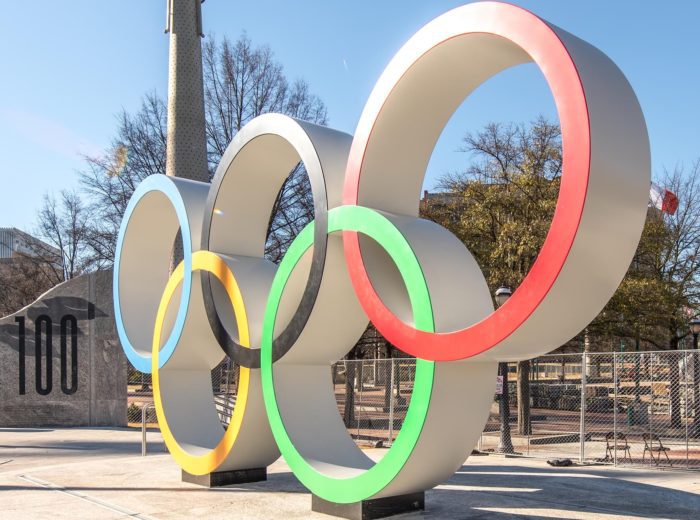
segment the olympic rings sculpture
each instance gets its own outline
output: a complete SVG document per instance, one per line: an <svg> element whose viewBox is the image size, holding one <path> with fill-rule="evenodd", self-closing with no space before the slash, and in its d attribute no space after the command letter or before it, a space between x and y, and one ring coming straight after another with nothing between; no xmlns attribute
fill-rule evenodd
<svg viewBox="0 0 700 520"><path fill-rule="evenodd" d="M479 436L494 395L496 362L529 359L564 344L590 322L614 293L634 254L645 219L650 172L649 142L643 115L632 88L616 65L596 48L527 11L511 5L488 2L459 7L435 19L413 36L389 63L370 96L353 136L277 114L260 116L241 129L224 154L212 184L154 175L141 182L129 203L119 233L114 270L114 304L118 334L130 362L142 372L152 372L157 413L166 444L181 467L192 474L265 467L282 454L300 481L317 496L340 504L425 490L444 481L463 463ZM418 198L429 157L442 129L461 102L483 82L504 69L531 61L540 68L554 95L562 129L563 173L557 206L546 240L532 269L507 303L496 310L478 264L460 241L444 228L418 217ZM355 446L339 416L328 367L348 351L364 331L369 319L393 345L418 358L413 394L401 432L383 459L375 463ZM312 188L315 218L296 238L278 267L263 256L271 206L288 173L300 160L305 165ZM212 397L210 372L227 355L241 367L240 387L231 424L223 433ZM171 248L178 229L183 237L184 260L169 274Z"/></svg>

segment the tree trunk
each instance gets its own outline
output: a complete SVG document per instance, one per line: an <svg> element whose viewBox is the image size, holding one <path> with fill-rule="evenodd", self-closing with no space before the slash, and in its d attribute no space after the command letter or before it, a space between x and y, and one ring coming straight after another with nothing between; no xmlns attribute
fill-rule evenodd
<svg viewBox="0 0 700 520"><path fill-rule="evenodd" d="M517 378L517 391L518 413L518 434L523 435L530 435L532 432L530 415L530 361L526 360L518 363Z"/></svg>
<svg viewBox="0 0 700 520"><path fill-rule="evenodd" d="M669 364L669 389L671 426L674 428L681 428L682 424L681 412L680 379L678 360L678 356L671 356ZM677 351L679 342L678 338L674 335L671 340L671 351Z"/></svg>
<svg viewBox="0 0 700 520"><path fill-rule="evenodd" d="M348 362L346 366L345 401L343 418L346 427L351 427L355 421L354 406L354 388L356 369L354 349L348 354Z"/></svg>
<svg viewBox="0 0 700 520"><path fill-rule="evenodd" d="M357 378L357 382L356 387L358 391L358 392L362 392L364 389L363 381L364 379L364 363L365 362L361 361L360 362L356 364L358 365L356 370ZM359 359L363 359L365 358L361 358Z"/></svg>
<svg viewBox="0 0 700 520"><path fill-rule="evenodd" d="M392 392L393 384L391 367L394 362L393 357L393 353L391 348L387 343L386 348L386 357L387 361L384 365L384 410L385 412L389 411L390 407L390 401L392 397Z"/></svg>
<svg viewBox="0 0 700 520"><path fill-rule="evenodd" d="M561 367L561 372L560 379L561 383L564 383L566 378L566 356L562 356Z"/></svg>

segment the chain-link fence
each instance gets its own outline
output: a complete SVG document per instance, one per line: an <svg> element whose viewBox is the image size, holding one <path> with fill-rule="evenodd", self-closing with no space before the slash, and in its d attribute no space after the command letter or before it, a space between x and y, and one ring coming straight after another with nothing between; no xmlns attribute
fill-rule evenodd
<svg viewBox="0 0 700 520"><path fill-rule="evenodd" d="M503 395L495 395L490 414L477 448L483 451L503 451L530 456L552 458L568 458L590 462L696 469L700 469L700 353L696 351L666 351L662 352L602 353L547 355L530 361L508 364L507 376L503 380L510 418L507 428L503 427L499 410ZM416 366L412 358L340 361L329 368L340 417L357 443L388 447L399 433L411 398ZM150 376L129 370L129 425L141 427L144 417L148 427L157 427ZM223 426L227 425L234 407L238 380L238 368L227 359L212 371L212 392ZM530 406L519 406L519 399L525 404Z"/></svg>
<svg viewBox="0 0 700 520"><path fill-rule="evenodd" d="M508 364L507 391L510 421L507 428L502 428L499 411L501 396L496 394L487 424L479 442L479 449L483 451L494 451L550 458L580 457L581 419L581 355L551 355L524 362ZM526 395L529 407L520 408L518 404L520 395ZM502 440L506 435L510 437L511 450L507 449L508 443ZM523 373L524 384L518 384L518 372Z"/></svg>
<svg viewBox="0 0 700 520"><path fill-rule="evenodd" d="M606 391L613 408L605 413L594 414L588 411L584 415L585 426L592 438L585 443L586 459L597 458L611 462L700 469L700 354L695 351L674 351L669 352L635 353L620 353L607 356L599 360L597 354L586 355L583 360L586 371L586 388L600 388L602 393ZM598 454L604 449L606 454L602 457Z"/></svg>
<svg viewBox="0 0 700 520"><path fill-rule="evenodd" d="M661 352L601 353L544 356L528 362L529 374L519 380L517 364L510 364L509 379L510 434L514 452L530 456L568 458L591 462L642 465L700 470L700 354L696 351L665 351ZM502 443L497 397L480 444L480 449L497 451ZM518 394L528 396L529 407L518 405Z"/></svg>
<svg viewBox="0 0 700 520"><path fill-rule="evenodd" d="M139 372L129 364L128 371L127 418L128 426L142 428L146 440L146 429L158 429L158 421L154 402L151 375ZM231 362L227 356L211 373L212 385L212 397L215 403L223 428L227 427L231 418L235 404L239 377L239 367ZM142 453L145 454L145 445L142 449ZM160 449L165 449L164 444ZM153 446L148 448L153 451Z"/></svg>
<svg viewBox="0 0 700 520"><path fill-rule="evenodd" d="M402 426L408 407L412 393L416 367L415 358L396 358L395 359L349 360L339 362L332 366L332 380L340 414L349 432L358 443L388 446L396 437Z"/></svg>

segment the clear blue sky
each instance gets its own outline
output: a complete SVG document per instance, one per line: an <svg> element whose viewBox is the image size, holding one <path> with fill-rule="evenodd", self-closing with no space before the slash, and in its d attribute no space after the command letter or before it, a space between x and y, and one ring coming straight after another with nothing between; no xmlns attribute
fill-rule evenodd
<svg viewBox="0 0 700 520"><path fill-rule="evenodd" d="M166 0L36 0L3 2L0 29L3 80L0 84L0 227L15 226L31 230L43 194L77 186L75 172L84 165L80 153L97 154L108 145L115 132L115 114L122 109L137 111L143 93L153 90L166 96L168 38L163 33ZM303 77L328 106L331 126L352 133L371 88L390 58L411 35L431 19L465 1L376 0L272 1L207 0L203 7L205 32L236 39L244 30L255 44L269 44L291 78ZM649 126L654 173L681 163L687 165L700 156L700 85L698 24L700 1L527 0L515 2L602 49L622 68L638 94ZM425 188L431 188L440 175L460 167L468 159L457 151L464 131L477 129L490 121L529 121L541 113L556 119L553 102L544 81L533 65L525 65L507 72L488 82L466 101L445 130L431 162Z"/></svg>

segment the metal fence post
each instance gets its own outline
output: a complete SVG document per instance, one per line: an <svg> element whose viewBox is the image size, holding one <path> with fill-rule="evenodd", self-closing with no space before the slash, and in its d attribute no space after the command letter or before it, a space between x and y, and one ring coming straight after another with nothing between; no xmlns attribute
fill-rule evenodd
<svg viewBox="0 0 700 520"><path fill-rule="evenodd" d="M586 386L587 380L586 369L588 360L586 351L582 353L581 368L581 386L580 409L580 462L583 463L585 459L585 432L586 428L585 424L586 406Z"/></svg>
<svg viewBox="0 0 700 520"><path fill-rule="evenodd" d="M614 466L617 466L617 426L618 404L618 372L617 357L616 353L613 353L613 376L614 402L613 419L614 461Z"/></svg>
<svg viewBox="0 0 700 520"><path fill-rule="evenodd" d="M357 426L357 438L359 441L360 437L361 418L362 412L362 369L362 360L352 360L355 365L355 380L356 386L354 390L357 394L355 402L355 406Z"/></svg>
<svg viewBox="0 0 700 520"><path fill-rule="evenodd" d="M142 446L141 455L145 457L147 453L147 428L146 424L147 414L147 408L149 407L149 403L143 405L142 410Z"/></svg>
<svg viewBox="0 0 700 520"><path fill-rule="evenodd" d="M390 389L389 412L388 437L388 444L391 445L393 441L394 410L394 392L395 370L395 365L396 359L391 357L390 382Z"/></svg>
<svg viewBox="0 0 700 520"><path fill-rule="evenodd" d="M650 408L648 416L649 435L649 439L651 443L652 428L652 424L654 412L654 357L651 357L649 367L650 365ZM653 452L650 451L650 459L649 466L653 465Z"/></svg>
<svg viewBox="0 0 700 520"><path fill-rule="evenodd" d="M689 392L688 392L690 384L689 383L688 371L689 361L691 358L692 354L690 355L686 352L684 355L684 378L683 376L684 384L685 412L684 423L685 421L685 438L686 460L686 468L690 468L689 459L689 426L688 428L689 420Z"/></svg>

